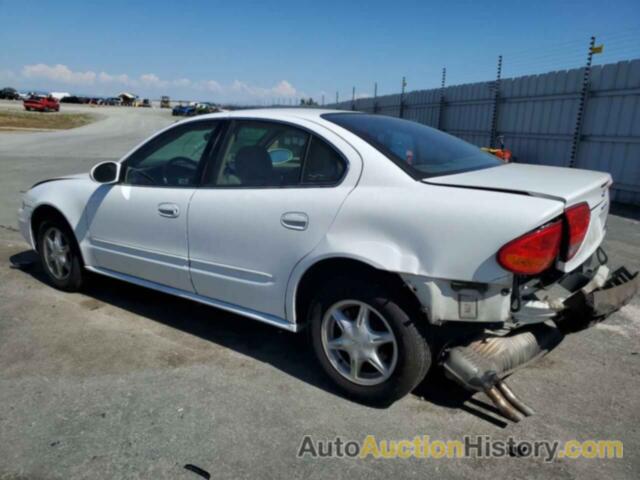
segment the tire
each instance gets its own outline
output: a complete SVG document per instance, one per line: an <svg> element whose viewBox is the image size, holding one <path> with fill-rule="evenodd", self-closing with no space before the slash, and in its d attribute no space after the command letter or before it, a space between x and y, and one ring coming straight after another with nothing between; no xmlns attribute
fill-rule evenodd
<svg viewBox="0 0 640 480"><path fill-rule="evenodd" d="M428 342L419 325L420 317L405 299L402 293L375 283L366 282L361 278L340 278L329 279L311 302L308 312L309 332L315 354L324 371L346 396L362 403L380 406L387 406L409 393L424 379L431 365L432 355ZM353 379L353 370L351 354L338 348L333 350L330 346L345 340L345 331L331 313L339 311L352 321L350 329L357 324L357 319L362 307L369 308L369 325L364 331L374 332L378 342L389 338L381 333L388 330L393 336L393 342L374 347L375 357L386 369L376 369L367 359L362 365L359 378ZM367 340L347 338L347 342L355 342L354 357L370 354L371 347ZM360 348L368 350L365 354L358 352ZM340 338L331 338L337 331ZM388 372L386 377L383 371Z"/></svg>
<svg viewBox="0 0 640 480"><path fill-rule="evenodd" d="M42 222L38 227L37 240L38 251L43 269L50 283L58 289L70 292L80 291L85 282L84 267L80 251L73 233L66 223L60 219L50 219ZM55 240L57 236L58 231L60 236L59 246ZM61 255L65 255L65 261L60 260ZM57 256L58 261L54 260Z"/></svg>

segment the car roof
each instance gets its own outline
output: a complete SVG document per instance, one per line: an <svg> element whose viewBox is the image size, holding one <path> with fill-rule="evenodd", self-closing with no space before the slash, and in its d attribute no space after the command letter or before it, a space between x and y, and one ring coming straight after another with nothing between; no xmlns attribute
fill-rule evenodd
<svg viewBox="0 0 640 480"><path fill-rule="evenodd" d="M228 111L210 114L202 115L189 120L193 121L197 119L201 120L209 118L213 119L218 118L250 117L257 118L269 118L277 120L292 120L301 119L318 120L323 114L332 113L344 113L345 111L341 110L314 108L304 108L292 107L290 108L265 108L251 109Z"/></svg>

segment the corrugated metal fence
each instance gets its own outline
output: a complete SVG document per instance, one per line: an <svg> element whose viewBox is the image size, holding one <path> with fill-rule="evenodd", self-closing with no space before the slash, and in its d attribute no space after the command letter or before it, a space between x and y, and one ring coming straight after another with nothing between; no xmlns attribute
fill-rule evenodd
<svg viewBox="0 0 640 480"><path fill-rule="evenodd" d="M610 172L614 178L613 197L617 202L640 205L640 59L592 67L591 78L584 108L584 115L575 163L576 167ZM497 101L497 133L504 136L506 147L513 151L519 162L564 166L569 166L573 136L577 121L584 69L574 69L500 80ZM490 145L492 117L496 100L494 81L405 93L403 101L402 117L442 129L479 146ZM397 94L337 103L329 107L399 116L401 95Z"/></svg>

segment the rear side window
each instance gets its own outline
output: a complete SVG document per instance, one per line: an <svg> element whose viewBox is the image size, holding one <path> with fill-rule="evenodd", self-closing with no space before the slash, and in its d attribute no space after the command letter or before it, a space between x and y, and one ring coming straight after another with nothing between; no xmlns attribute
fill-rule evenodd
<svg viewBox="0 0 640 480"><path fill-rule="evenodd" d="M310 184L327 185L337 183L342 177L346 168L344 162L334 149L318 138L314 137L311 141L304 168L303 178L302 180L303 184Z"/></svg>
<svg viewBox="0 0 640 480"><path fill-rule="evenodd" d="M334 113L321 115L322 117L350 131L370 144L415 178L419 179L456 173L502 165L501 161L471 144L443 132L418 123L388 116L353 113Z"/></svg>
<svg viewBox="0 0 640 480"><path fill-rule="evenodd" d="M246 120L238 120L233 123L219 155L218 165L208 180L208 184L223 187L286 187L318 185L325 186L337 183L342 177L346 169L346 165L338 153L325 142L304 130L288 124L275 122Z"/></svg>

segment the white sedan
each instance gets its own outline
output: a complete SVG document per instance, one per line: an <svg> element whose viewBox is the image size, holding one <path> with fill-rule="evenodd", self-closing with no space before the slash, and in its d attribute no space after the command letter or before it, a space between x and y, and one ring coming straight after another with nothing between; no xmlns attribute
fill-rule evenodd
<svg viewBox="0 0 640 480"><path fill-rule="evenodd" d="M89 271L197 301L295 332L306 329L321 367L348 396L369 403L388 403L410 392L434 365L444 366L447 375L469 388L486 391L505 415L515 420L532 412L502 382L505 375L555 346L566 332L602 319L628 301L637 289L637 277L623 269L610 273L601 248L609 204L610 175L599 172L518 164L504 164L471 144L421 124L384 116L313 109L264 110L216 113L187 120L164 129L115 162L98 163L89 173L38 182L24 196L18 219L23 236L39 254L52 285L70 292L81 288Z"/></svg>

